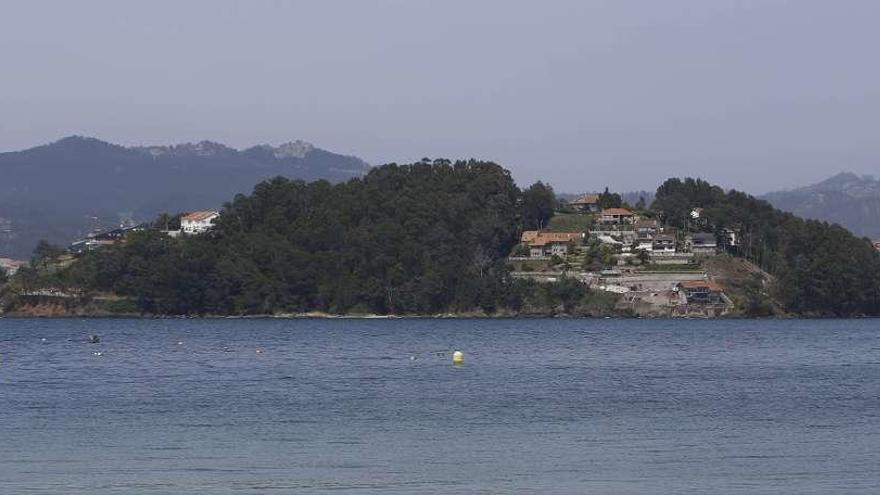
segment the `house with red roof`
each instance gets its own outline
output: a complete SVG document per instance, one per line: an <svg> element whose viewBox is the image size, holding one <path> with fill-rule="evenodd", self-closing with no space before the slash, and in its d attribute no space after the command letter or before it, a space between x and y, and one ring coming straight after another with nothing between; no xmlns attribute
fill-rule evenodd
<svg viewBox="0 0 880 495"><path fill-rule="evenodd" d="M607 224L632 224L634 221L634 213L625 208L606 208L601 211L599 219L600 223Z"/></svg>
<svg viewBox="0 0 880 495"><path fill-rule="evenodd" d="M205 211L195 211L187 214L181 217L181 230L183 233L192 235L204 233L213 227L213 222L220 216L219 212L207 210Z"/></svg>
<svg viewBox="0 0 880 495"><path fill-rule="evenodd" d="M599 202L599 196L596 194L585 194L580 196L568 203L572 207L581 212L588 213L600 211Z"/></svg>
<svg viewBox="0 0 880 495"><path fill-rule="evenodd" d="M723 290L719 285L712 281L708 280L690 280L681 282L676 286L685 296L688 304L713 303L717 303L722 301L722 296Z"/></svg>
<svg viewBox="0 0 880 495"><path fill-rule="evenodd" d="M585 233L567 232L525 231L521 235L521 242L529 248L530 257L543 257L555 255L564 256L575 246L583 243L585 237Z"/></svg>

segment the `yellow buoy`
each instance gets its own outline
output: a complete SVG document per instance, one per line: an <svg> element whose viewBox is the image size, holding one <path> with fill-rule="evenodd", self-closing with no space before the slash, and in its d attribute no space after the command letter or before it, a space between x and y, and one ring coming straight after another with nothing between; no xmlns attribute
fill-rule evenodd
<svg viewBox="0 0 880 495"><path fill-rule="evenodd" d="M459 365L463 364L464 360L464 356L462 352L460 351L455 351L453 354L452 359L452 363L455 365Z"/></svg>

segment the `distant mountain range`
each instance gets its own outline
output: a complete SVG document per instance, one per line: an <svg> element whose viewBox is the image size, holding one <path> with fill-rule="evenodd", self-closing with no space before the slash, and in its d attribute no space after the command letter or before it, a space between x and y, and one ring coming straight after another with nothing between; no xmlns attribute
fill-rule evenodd
<svg viewBox="0 0 880 495"><path fill-rule="evenodd" d="M791 190L770 193L761 197L778 208L795 214L802 217L816 219L840 224L857 235L880 240L880 181L871 176L861 176L847 172L838 174L816 184Z"/></svg>
<svg viewBox="0 0 880 495"><path fill-rule="evenodd" d="M371 166L359 158L329 152L302 141L289 142L276 147L264 145L238 150L210 141L167 146L123 147L92 138L73 136L50 144L16 152L0 153L0 256L27 257L39 239L46 239L53 243L65 244L97 228L111 228L123 223L137 223L152 219L162 212L174 213L198 209L216 209L238 193L249 193L258 182L276 175L307 180L326 179L333 182L342 181L365 174Z"/></svg>

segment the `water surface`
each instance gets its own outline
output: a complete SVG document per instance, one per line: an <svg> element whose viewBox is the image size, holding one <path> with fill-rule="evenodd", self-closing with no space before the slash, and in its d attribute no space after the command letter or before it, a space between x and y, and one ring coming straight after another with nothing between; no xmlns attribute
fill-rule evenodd
<svg viewBox="0 0 880 495"><path fill-rule="evenodd" d="M0 494L36 494L418 493L775 494L878 493L880 470L880 321L410 320L48 320L0 319ZM450 353L458 348L466 354L465 366L452 367ZM100 345L84 342L89 333L102 336Z"/></svg>

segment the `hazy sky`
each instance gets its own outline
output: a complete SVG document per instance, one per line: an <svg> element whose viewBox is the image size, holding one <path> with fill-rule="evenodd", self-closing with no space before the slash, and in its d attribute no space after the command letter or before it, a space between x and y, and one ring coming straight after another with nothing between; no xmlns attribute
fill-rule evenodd
<svg viewBox="0 0 880 495"><path fill-rule="evenodd" d="M718 0L429 1L425 0L345 1L10 1L0 0L0 151L16 150L77 133L124 144L168 143L208 139L239 147L301 138L331 150L359 155L374 164L411 161L424 157L474 157L494 160L511 169L520 184L543 178L562 191L651 188L670 175L698 175L724 185L759 192L809 183L842 170L876 174L880 157L880 2L873 0L724 1Z"/></svg>

